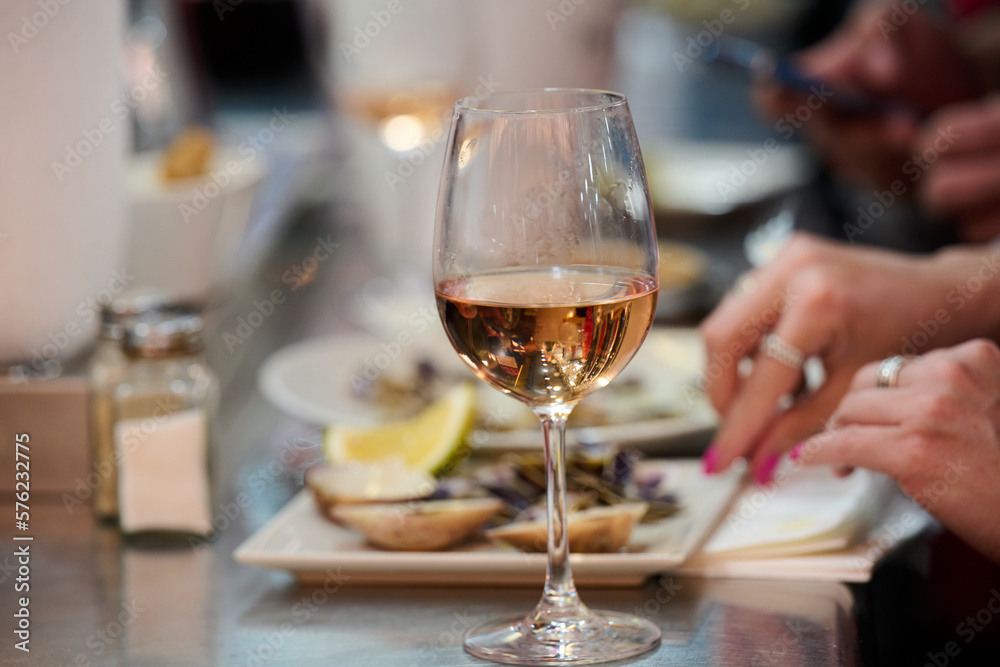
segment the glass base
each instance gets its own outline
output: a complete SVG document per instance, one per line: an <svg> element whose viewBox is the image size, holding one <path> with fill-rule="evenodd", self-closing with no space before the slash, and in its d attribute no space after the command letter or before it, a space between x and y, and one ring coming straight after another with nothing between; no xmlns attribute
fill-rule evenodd
<svg viewBox="0 0 1000 667"><path fill-rule="evenodd" d="M494 620L472 628L464 636L464 649L472 655L495 662L520 665L591 664L625 659L649 651L659 645L661 637L659 628L647 620L631 615L605 611L591 611L583 621L533 625L530 618L523 616Z"/></svg>

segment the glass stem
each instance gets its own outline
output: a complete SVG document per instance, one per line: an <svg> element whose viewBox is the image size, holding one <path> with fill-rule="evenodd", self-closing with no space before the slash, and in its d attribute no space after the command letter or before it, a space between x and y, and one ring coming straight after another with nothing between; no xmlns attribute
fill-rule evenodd
<svg viewBox="0 0 1000 667"><path fill-rule="evenodd" d="M565 444L566 421L573 406L558 406L539 413L544 437L547 490L547 514L548 518L547 551L548 556L546 580L542 598L531 619L536 628L547 627L552 630L585 620L590 616L589 612L579 599L574 583L569 558L566 500L566 449Z"/></svg>

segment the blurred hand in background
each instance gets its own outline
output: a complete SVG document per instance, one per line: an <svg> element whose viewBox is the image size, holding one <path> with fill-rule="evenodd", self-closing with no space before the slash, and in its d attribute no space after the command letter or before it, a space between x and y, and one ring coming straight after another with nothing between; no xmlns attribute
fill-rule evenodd
<svg viewBox="0 0 1000 667"><path fill-rule="evenodd" d="M920 11L901 19L892 14L900 11L894 3L863 3L838 30L821 42L796 56L795 61L805 74L829 84L832 89L863 94L878 99L894 100L925 116L947 105L976 98L977 90L972 65L960 52L955 34L948 26ZM800 130L842 178L857 184L884 187L893 179L899 177L902 164L910 158L920 118L903 110L860 114L845 111L837 105L835 100L821 107ZM757 102L765 112L776 117L792 114L806 101L802 93L763 81L757 90Z"/></svg>
<svg viewBox="0 0 1000 667"><path fill-rule="evenodd" d="M913 143L913 152L937 156L918 185L918 194L922 203L933 213L940 216L953 218L956 222L960 239L967 242L986 242L1000 235L1000 97L994 95L984 100L948 106L935 113L918 132ZM941 152L935 144L946 132L952 141L948 149Z"/></svg>

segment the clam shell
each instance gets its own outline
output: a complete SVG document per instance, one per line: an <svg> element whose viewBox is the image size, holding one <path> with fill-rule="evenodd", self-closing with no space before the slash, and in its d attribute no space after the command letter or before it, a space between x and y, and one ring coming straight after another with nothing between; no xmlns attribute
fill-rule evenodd
<svg viewBox="0 0 1000 667"><path fill-rule="evenodd" d="M354 505L339 505L329 510L333 519L363 534L370 543L384 549L396 551L433 551L447 548L465 539L501 511L504 505L502 501L492 498L473 498L455 500L415 501L408 503Z"/></svg>
<svg viewBox="0 0 1000 667"><path fill-rule="evenodd" d="M323 463L310 467L305 476L306 486L311 490L321 510L328 510L335 505L384 502L399 502L427 497L433 493L436 487L436 481L428 474L408 468L400 463L381 464L377 465L352 463L334 465Z"/></svg>
<svg viewBox="0 0 1000 667"><path fill-rule="evenodd" d="M597 507L567 514L567 528L570 551L578 553L602 553L618 551L628 544L633 528L648 510L647 502L632 502L609 507ZM547 525L545 519L512 523L486 531L486 536L527 551L544 552L547 546Z"/></svg>

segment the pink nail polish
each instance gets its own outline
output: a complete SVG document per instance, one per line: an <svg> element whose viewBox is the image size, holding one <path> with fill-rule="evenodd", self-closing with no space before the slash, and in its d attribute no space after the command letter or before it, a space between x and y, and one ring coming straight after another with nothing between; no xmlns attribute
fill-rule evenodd
<svg viewBox="0 0 1000 667"><path fill-rule="evenodd" d="M770 455L761 467L756 470L755 479L758 485L764 485L771 481L775 469L779 461L779 456L775 455Z"/></svg>
<svg viewBox="0 0 1000 667"><path fill-rule="evenodd" d="M801 456L805 444L804 442L800 442L791 449L788 456L790 460L794 461L798 460Z"/></svg>
<svg viewBox="0 0 1000 667"><path fill-rule="evenodd" d="M716 471L716 466L718 458L718 452L715 446L711 444L702 457L703 470L705 474L714 474Z"/></svg>

